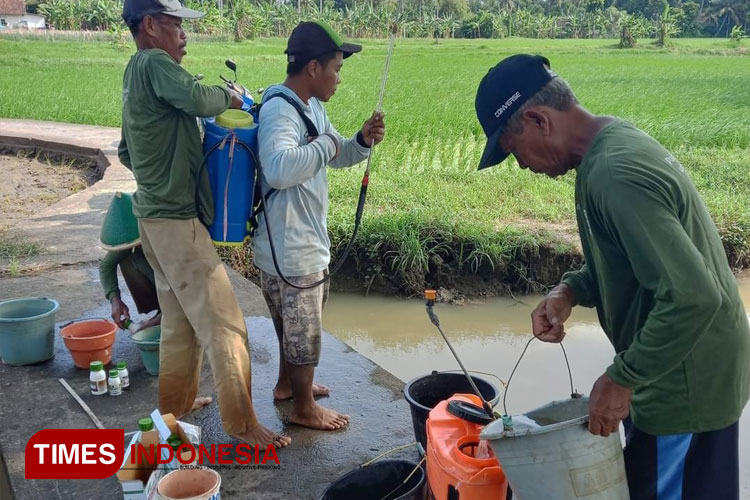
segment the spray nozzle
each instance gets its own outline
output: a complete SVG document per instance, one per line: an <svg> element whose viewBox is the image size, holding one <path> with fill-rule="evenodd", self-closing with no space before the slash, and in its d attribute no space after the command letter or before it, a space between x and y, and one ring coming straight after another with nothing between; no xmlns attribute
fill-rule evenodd
<svg viewBox="0 0 750 500"><path fill-rule="evenodd" d="M426 307L427 313L431 321L434 325L439 327L439 320L433 309L433 307L437 298L437 291L428 289L424 291L424 296L426 300Z"/></svg>

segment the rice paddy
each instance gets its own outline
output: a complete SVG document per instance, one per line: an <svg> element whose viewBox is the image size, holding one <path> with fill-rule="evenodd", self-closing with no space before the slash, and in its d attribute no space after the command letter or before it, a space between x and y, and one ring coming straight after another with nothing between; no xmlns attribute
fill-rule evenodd
<svg viewBox="0 0 750 500"><path fill-rule="evenodd" d="M614 40L501 40L397 41L384 102L388 137L375 151L368 200L351 273L364 284L385 281L409 294L424 285L450 285L448 274L495 276L507 281L509 290L533 291L555 282L559 274L553 266L550 273L539 272L533 261L549 255L559 264L576 259L573 196L574 172L554 181L519 169L513 162L477 173L476 169L485 139L473 112L476 87L487 70L506 55L521 52L546 54L556 72L569 81L582 104L595 113L615 115L633 122L671 150L689 171L719 227L732 264L737 268L750 266L750 85L750 57L744 48L730 48L726 39L678 40L671 50L656 50L643 41L636 50L619 50ZM121 78L132 48L123 50L109 43L0 39L0 116L113 126L120 126ZM284 40L268 39L238 43L206 42L190 44L183 64L189 72L205 74L204 83L220 84L219 75L230 76L222 61L229 57L237 61L239 81L252 89L283 81L285 71ZM327 107L328 114L341 134L351 137L376 106L387 45L386 40L363 40L364 51L345 61L340 88ZM362 167L330 171L331 199L329 227L334 247L339 248L351 232Z"/></svg>

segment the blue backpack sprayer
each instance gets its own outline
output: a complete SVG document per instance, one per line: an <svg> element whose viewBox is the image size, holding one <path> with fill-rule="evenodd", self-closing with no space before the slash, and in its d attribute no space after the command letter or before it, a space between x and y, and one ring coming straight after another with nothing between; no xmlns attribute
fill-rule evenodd
<svg viewBox="0 0 750 500"><path fill-rule="evenodd" d="M244 102L242 110L231 109L216 117L202 119L204 134L203 144L204 158L197 179L201 179L203 168L207 170L212 191L215 215L213 223L208 228L211 237L216 245L241 246L249 235L250 229L248 225L254 204L254 188L256 181L258 163L257 158L257 114L248 113L254 104L252 95L232 82L228 82L233 89L240 91ZM232 69L237 69L232 61L227 61L227 65Z"/></svg>
<svg viewBox="0 0 750 500"><path fill-rule="evenodd" d="M210 181L215 215L213 223L207 228L211 237L216 245L240 246L252 235L256 226L255 220L262 214L265 221L274 265L277 273L285 283L295 288L314 288L328 280L339 270L349 254L359 229L366 198L372 153L372 146L368 154L366 171L362 180L353 233L333 270L324 279L310 285L302 286L289 282L283 274L278 263L265 206L275 190L271 189L264 193L260 190L262 170L258 157L258 130L259 106L248 91L236 82L236 64L228 59L225 65L235 73L235 81L223 79L228 86L241 94L244 102L241 110L231 109L216 117L202 119L204 134L203 145L204 157L197 176L196 195L197 201L201 178L206 169ZM281 93L265 98L284 98L297 110L305 123L310 137L319 135L314 125L295 101ZM381 87L377 112L381 111L387 77L395 36L392 34Z"/></svg>

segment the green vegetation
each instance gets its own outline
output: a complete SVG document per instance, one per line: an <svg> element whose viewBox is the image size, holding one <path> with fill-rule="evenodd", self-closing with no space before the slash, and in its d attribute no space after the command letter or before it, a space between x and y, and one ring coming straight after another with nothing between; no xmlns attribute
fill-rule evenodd
<svg viewBox="0 0 750 500"><path fill-rule="evenodd" d="M20 259L36 256L43 252L43 247L36 243L28 241L15 235L11 235L9 231L0 230L0 264L5 263L8 265L8 273L12 276L16 276L20 274L19 267Z"/></svg>
<svg viewBox="0 0 750 500"><path fill-rule="evenodd" d="M735 47L740 45L742 38L745 37L745 32L743 28L737 25L735 25L732 30L730 34L730 39L731 45Z"/></svg>
<svg viewBox="0 0 750 500"><path fill-rule="evenodd" d="M384 106L388 125L386 141L376 150L364 219L348 274L373 287L393 285L405 292L416 292L425 284L462 287L469 276L477 277L472 290L483 290L485 277L501 278L511 290L534 290L554 282L562 271L577 260L573 196L574 173L556 181L518 169L513 162L477 173L476 168L485 140L474 113L474 96L479 80L499 59L516 52L543 53L550 58L553 68L570 82L582 103L595 113L616 115L636 123L675 153L690 173L719 226L733 266L750 267L750 86L750 67L743 48L728 49L726 39L673 40L673 49L658 49L640 39L636 49L619 50L617 40L451 40L434 42L399 39L395 48ZM3 116L119 126L121 77L129 55L107 44L0 40L0 112ZM266 39L240 43L196 43L189 46L184 65L190 72L206 74L206 83L219 83L218 73L228 74L223 62L228 56L237 61L240 81L253 90L284 79L284 40ZM365 40L363 53L347 60L342 72L342 85L326 109L342 134L352 135L376 106L387 41ZM330 171L331 201L329 228L335 249L340 249L351 231L363 167Z"/></svg>
<svg viewBox="0 0 750 500"><path fill-rule="evenodd" d="M664 37L666 28L674 29L673 34L688 37L708 36L729 37L734 26L747 30L750 25L750 6L746 0L444 0L301 0L290 2L279 2L268 0L186 0L186 5L206 12L206 17L190 25L193 32L214 35L220 35L238 40L259 37L286 37L301 18L322 18L347 35L361 38L385 37L393 20L397 18L401 37L454 38L501 38L515 36L534 38L611 38L619 36L627 19L634 36ZM122 0L33 0L29 7L44 15L53 28L65 30L113 30L113 36L117 36ZM664 22L664 12L669 12L668 23Z"/></svg>

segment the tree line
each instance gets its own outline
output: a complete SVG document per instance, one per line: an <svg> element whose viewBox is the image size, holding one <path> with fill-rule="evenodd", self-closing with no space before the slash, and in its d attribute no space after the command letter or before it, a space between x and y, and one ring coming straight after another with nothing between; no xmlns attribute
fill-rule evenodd
<svg viewBox="0 0 750 500"><path fill-rule="evenodd" d="M649 37L668 41L672 37L730 37L739 42L750 26L750 0L183 0L184 5L207 12L203 19L189 23L189 30L210 35L231 36L238 40L247 38L277 36L286 37L301 19L322 19L347 36L359 38L387 37L392 29L404 37L459 38L501 38L514 36L533 38L619 38L627 46L628 40ZM33 0L27 3L30 10L44 15L50 27L65 30L122 30L121 12L123 0Z"/></svg>

